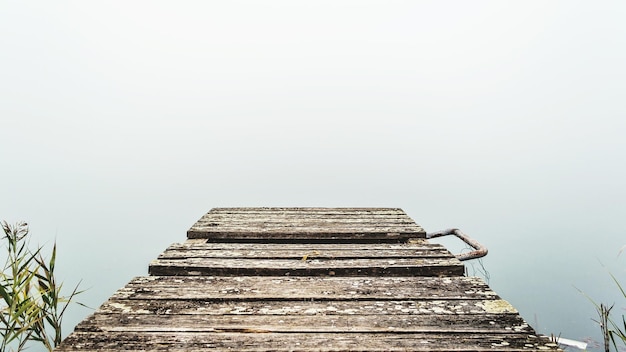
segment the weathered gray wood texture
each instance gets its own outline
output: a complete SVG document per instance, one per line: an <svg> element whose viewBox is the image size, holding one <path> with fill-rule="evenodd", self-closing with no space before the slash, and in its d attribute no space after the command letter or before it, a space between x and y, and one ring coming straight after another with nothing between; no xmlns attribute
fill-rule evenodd
<svg viewBox="0 0 626 352"><path fill-rule="evenodd" d="M221 216L220 227L237 229L232 234L245 242L233 242L226 232L220 232L226 243L213 242L217 238L190 238L185 242L172 245L149 265L151 276L136 278L119 290L91 316L80 323L58 350L65 351L194 351L207 350L266 351L525 351L552 349L557 347L544 337L539 337L510 304L501 298L480 278L463 276L463 266L443 247L420 239L421 235L405 243L388 243L389 237L358 230L359 213L370 229L378 226L371 215L391 214L399 220L404 213L400 209L256 208L232 208L211 211ZM310 242L285 243L287 231L280 232L280 215L288 225L297 221L299 211L308 222L314 215L320 220L309 228L300 225L296 232L300 241L310 237ZM334 231L320 225L328 215L343 231ZM271 219L273 224L269 232L260 231L259 219ZM349 243L348 227L356 235L357 243ZM319 242L313 233L322 228L324 241ZM244 223L249 225L257 234L246 236ZM333 243L329 233L342 235ZM417 226L403 223L403 227L423 230ZM191 227L199 234L202 226ZM223 220L237 214L232 222ZM262 239L267 243L249 243ZM344 213L342 223L336 220ZM363 233L369 236L364 243Z"/></svg>
<svg viewBox="0 0 626 352"><path fill-rule="evenodd" d="M412 243L398 244L296 244L268 243L264 244L246 243L221 243L181 244L173 245L150 264L149 271L151 275L180 275L261 276L437 276L463 275L464 266L442 246L428 243L423 240L416 240Z"/></svg>
<svg viewBox="0 0 626 352"><path fill-rule="evenodd" d="M231 208L216 208L207 213L190 228L187 234L189 238L204 238L214 240L227 239L304 240L347 240L351 241L364 240L393 241L404 241L410 238L425 238L425 231L400 209L386 208Z"/></svg>

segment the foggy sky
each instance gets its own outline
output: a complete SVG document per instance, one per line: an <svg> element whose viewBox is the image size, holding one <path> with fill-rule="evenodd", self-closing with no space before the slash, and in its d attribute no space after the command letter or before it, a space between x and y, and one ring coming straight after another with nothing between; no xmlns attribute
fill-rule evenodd
<svg viewBox="0 0 626 352"><path fill-rule="evenodd" d="M63 275L70 286L82 279L88 290L82 300L95 307L134 276L146 274L148 263L173 242L183 241L187 229L210 208L224 206L399 206L429 231L457 227L487 244L495 289L530 318L535 312L563 316L575 313L557 303L563 295L577 294L571 285L590 285L600 295L607 286L599 259L619 275L626 275L617 252L626 242L622 221L626 208L626 64L626 5L619 1L470 1L175 1L80 1L34 2L0 1L0 220L29 222L36 243L58 242ZM601 282L581 282L582 270L598 271ZM545 289L554 299L532 295Z"/></svg>

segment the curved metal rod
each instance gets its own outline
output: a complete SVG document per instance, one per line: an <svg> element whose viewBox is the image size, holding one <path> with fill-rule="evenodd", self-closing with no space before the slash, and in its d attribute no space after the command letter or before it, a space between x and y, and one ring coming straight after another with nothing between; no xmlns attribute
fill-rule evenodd
<svg viewBox="0 0 626 352"><path fill-rule="evenodd" d="M475 249L472 251L467 253L463 253L455 255L458 260L462 261L480 258L486 256L488 253L488 249L477 241L471 238L458 229L454 228L444 230L429 233L428 232L426 236L428 239L450 235L453 235L460 239L470 246Z"/></svg>

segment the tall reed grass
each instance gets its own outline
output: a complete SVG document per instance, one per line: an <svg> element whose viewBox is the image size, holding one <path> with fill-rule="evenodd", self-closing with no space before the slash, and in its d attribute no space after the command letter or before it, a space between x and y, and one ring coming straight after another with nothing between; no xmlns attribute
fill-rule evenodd
<svg viewBox="0 0 626 352"><path fill-rule="evenodd" d="M615 319L611 313L615 305L616 304L609 305L602 303L598 303L582 291L578 290L594 305L597 315L597 320L593 319L600 327L603 339L604 352L610 352L612 346L615 351L622 351L626 350L626 317L623 313L619 319ZM624 303L626 303L626 291L614 275L609 273L614 282L624 298Z"/></svg>
<svg viewBox="0 0 626 352"><path fill-rule="evenodd" d="M605 350L608 350L607 335L616 350L619 350L618 345L626 350L626 317L623 313L621 316L621 321L613 319L610 315L610 311L613 307L613 305L608 309L601 303L599 307L596 303L596 308L602 321L604 315L606 315L606 328L602 328L605 341ZM613 274L610 275L621 292L626 302L626 291Z"/></svg>
<svg viewBox="0 0 626 352"><path fill-rule="evenodd" d="M14 225L2 222L3 236L0 243L0 251L4 250L6 256L0 277L0 352L11 351L21 351L36 344L42 344L49 352L60 344L63 337L61 328L63 316L70 303L81 292L78 285L66 296L61 295L62 285L55 279L56 243L54 245L48 261L42 253L43 249L40 245L31 250L28 245L29 228L27 224L22 222Z"/></svg>

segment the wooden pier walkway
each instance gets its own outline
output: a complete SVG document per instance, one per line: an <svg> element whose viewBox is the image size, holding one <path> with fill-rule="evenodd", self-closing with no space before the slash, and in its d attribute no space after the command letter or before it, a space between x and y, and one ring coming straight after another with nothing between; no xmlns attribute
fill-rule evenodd
<svg viewBox="0 0 626 352"><path fill-rule="evenodd" d="M538 336L511 305L502 299L480 278L464 276L464 265L441 245L428 243L425 231L400 209L380 208L215 208L205 215L188 231L187 241L172 245L149 265L149 276L135 278L111 297L92 315L79 324L57 351L197 351L204 350L263 351L536 351L557 348L548 338Z"/></svg>

